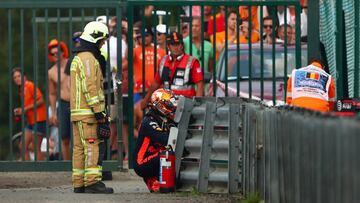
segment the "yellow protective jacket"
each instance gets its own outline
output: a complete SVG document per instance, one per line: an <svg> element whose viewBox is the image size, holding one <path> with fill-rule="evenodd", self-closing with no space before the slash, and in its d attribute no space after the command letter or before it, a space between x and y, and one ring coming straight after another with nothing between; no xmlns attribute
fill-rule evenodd
<svg viewBox="0 0 360 203"><path fill-rule="evenodd" d="M71 84L70 93L70 101L71 117L71 121L81 121L91 123L97 123L95 118L94 113L105 111L105 99L103 89L103 76L101 70L100 64L92 54L91 52L81 52L76 55L72 61L70 71Z"/></svg>

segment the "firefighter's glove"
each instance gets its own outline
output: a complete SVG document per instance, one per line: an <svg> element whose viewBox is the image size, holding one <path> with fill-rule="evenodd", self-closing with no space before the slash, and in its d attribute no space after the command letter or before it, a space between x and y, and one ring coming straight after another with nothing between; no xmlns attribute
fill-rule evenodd
<svg viewBox="0 0 360 203"><path fill-rule="evenodd" d="M107 116L105 111L100 112L94 113L95 115L96 120L99 122L105 122L107 120Z"/></svg>
<svg viewBox="0 0 360 203"><path fill-rule="evenodd" d="M97 135L99 139L106 139L110 137L110 127L108 122L104 122L106 123L98 123L97 130Z"/></svg>

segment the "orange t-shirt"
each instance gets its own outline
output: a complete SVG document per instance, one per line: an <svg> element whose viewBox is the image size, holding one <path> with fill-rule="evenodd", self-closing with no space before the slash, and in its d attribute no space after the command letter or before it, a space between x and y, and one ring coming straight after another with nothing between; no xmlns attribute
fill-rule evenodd
<svg viewBox="0 0 360 203"><path fill-rule="evenodd" d="M216 29L215 31L216 33L221 32L225 30L225 17L223 13L220 13L216 15L215 23ZM208 26L207 31L209 35L213 35L214 31L214 25L213 27L214 19L212 15L208 22Z"/></svg>
<svg viewBox="0 0 360 203"><path fill-rule="evenodd" d="M251 15L252 25L252 29L259 31L259 26L257 10L257 6L252 6L251 9ZM239 9L239 14L241 19L244 20L249 20L249 14L247 6L240 6Z"/></svg>
<svg viewBox="0 0 360 203"><path fill-rule="evenodd" d="M259 33L256 32L252 32L251 35L251 43L255 43L259 41L260 39ZM241 44L248 43L248 39L245 36L241 35L239 39L239 41Z"/></svg>
<svg viewBox="0 0 360 203"><path fill-rule="evenodd" d="M25 81L24 90L24 107L31 105L33 105L35 101L41 98L42 98L42 94L38 87L37 89L36 87L36 100L34 100L35 94L34 88L35 90L34 84L30 81L26 80L28 81ZM46 121L46 109L45 104L40 104L42 105L37 106L36 112L37 116L37 122ZM34 109L31 109L26 112L26 115L28 124L32 125L35 123L34 116Z"/></svg>
<svg viewBox="0 0 360 203"><path fill-rule="evenodd" d="M141 86L142 84L142 66L143 58L142 47L135 47L134 50L133 62L134 64L134 91L137 92L141 92L142 90ZM153 82L155 77L154 62L154 46L150 46L145 48L145 71L144 76L145 74L145 85L148 86ZM157 51L156 58L156 66L158 66L161 60L166 54L165 50L161 48L157 48L156 51Z"/></svg>
<svg viewBox="0 0 360 203"><path fill-rule="evenodd" d="M236 37L234 38L230 35L228 33L228 44L237 44L237 42L244 43L248 43L248 40L244 37L246 36L239 35L239 40L236 39ZM226 38L225 35L225 31L224 31L216 34L216 36L215 40L217 47L219 44L223 47L225 46L225 42ZM251 42L254 43L258 42L260 39L260 38L259 34L255 31L254 30L251 34ZM219 50L217 50L216 53L216 59L218 59L220 52L219 54ZM213 34L210 38L211 43L214 45L213 38Z"/></svg>

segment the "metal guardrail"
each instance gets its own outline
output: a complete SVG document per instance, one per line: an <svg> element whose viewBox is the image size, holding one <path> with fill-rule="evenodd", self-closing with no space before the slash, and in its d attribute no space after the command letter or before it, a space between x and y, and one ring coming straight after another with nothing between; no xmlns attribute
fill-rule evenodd
<svg viewBox="0 0 360 203"><path fill-rule="evenodd" d="M187 191L195 189L200 192L221 193L232 193L241 192L246 196L252 193L258 192L266 202L356 202L359 198L360 177L358 173L360 166L356 158L360 152L358 145L360 132L359 118L347 118L288 107L271 107L265 106L259 102L253 102L238 98L197 98L193 100L185 99L180 102L179 109L183 114L178 126L185 130L179 133L176 151L178 159L176 165L178 191Z"/></svg>
<svg viewBox="0 0 360 203"><path fill-rule="evenodd" d="M176 165L177 169L178 190L183 191L188 191L194 188L200 192L223 193L235 193L240 191L240 118L240 104L241 100L232 98L196 98L193 100L182 98L178 107L182 113L184 120L180 120L179 125L179 129L189 129L185 131L179 132L176 150L177 157L178 157Z"/></svg>
<svg viewBox="0 0 360 203"><path fill-rule="evenodd" d="M359 118L346 118L302 110L290 110L286 107L274 108L267 108L261 105L248 103L243 105L243 135L244 139L243 156L243 176L242 189L245 195L254 192L260 192L265 202L358 202L360 196L358 192L360 185L360 177L358 173L360 166L358 161L360 134Z"/></svg>

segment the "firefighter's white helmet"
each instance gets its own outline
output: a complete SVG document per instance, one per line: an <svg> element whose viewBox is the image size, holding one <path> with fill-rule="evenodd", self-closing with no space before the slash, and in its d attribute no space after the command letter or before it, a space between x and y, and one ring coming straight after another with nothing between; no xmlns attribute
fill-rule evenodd
<svg viewBox="0 0 360 203"><path fill-rule="evenodd" d="M104 24L100 22L92 21L93 22L89 22L84 28L84 30L80 38L84 40L92 43L96 43L100 40L105 39L109 37L109 32L108 27Z"/></svg>

